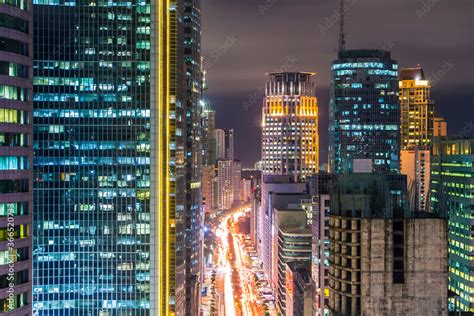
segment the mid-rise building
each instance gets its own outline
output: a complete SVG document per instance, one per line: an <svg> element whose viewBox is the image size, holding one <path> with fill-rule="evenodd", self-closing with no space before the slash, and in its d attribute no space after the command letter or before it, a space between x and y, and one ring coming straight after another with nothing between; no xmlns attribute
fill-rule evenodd
<svg viewBox="0 0 474 316"><path fill-rule="evenodd" d="M336 178L334 174L325 173L321 171L307 180L309 192L312 202L312 247L311 274L313 285L313 311L314 315L327 315L329 312L328 306L329 302L329 281L328 277L329 267L329 226L330 204L332 185Z"/></svg>
<svg viewBox="0 0 474 316"><path fill-rule="evenodd" d="M309 265L311 260L311 229L307 224L307 215L305 211L300 209L290 209L284 210L277 209L278 223L277 237L276 241L277 247L276 259L277 269L277 283L274 289L277 307L277 311L282 315L286 315L286 292L287 288L286 269L287 264L291 262ZM311 310L311 304L307 303L307 307Z"/></svg>
<svg viewBox="0 0 474 316"><path fill-rule="evenodd" d="M306 262L290 262L286 264L286 283L285 287L286 291L286 307L285 316L312 316L312 293L311 270L310 265Z"/></svg>
<svg viewBox="0 0 474 316"><path fill-rule="evenodd" d="M281 73L268 73L269 79L266 85L262 116L262 171L264 175L292 175L296 182L317 171L319 164L318 104L315 94L315 84L311 79L315 74L304 72L285 72Z"/></svg>
<svg viewBox="0 0 474 316"><path fill-rule="evenodd" d="M399 172L400 132L400 110L398 92L398 66L396 61L391 58L391 52L379 50L341 50L338 54L338 59L333 62L331 68L331 80L329 114L330 119L329 138L329 162L331 171L337 173L353 172L353 163L355 159L369 160L372 165L372 170L376 172Z"/></svg>
<svg viewBox="0 0 474 316"><path fill-rule="evenodd" d="M474 184L474 139L457 139L441 138L435 140L433 150L431 176L431 213L448 215L449 267L449 290L450 294L449 305L450 311L474 313L474 298L472 293L474 288L474 279L472 251L474 244L473 236L474 232L474 198L473 194Z"/></svg>
<svg viewBox="0 0 474 316"><path fill-rule="evenodd" d="M447 124L446 120L442 117L435 117L433 121L433 136L436 137L442 137L447 136Z"/></svg>
<svg viewBox="0 0 474 316"><path fill-rule="evenodd" d="M431 86L429 81L425 77L423 69L419 65L413 68L404 68L400 70L399 83L399 94L401 118L401 149L404 150L414 149L416 147L422 149L427 149L431 148L433 133L434 107L434 103L431 99L430 92Z"/></svg>
<svg viewBox="0 0 474 316"><path fill-rule="evenodd" d="M429 211L428 207L429 203L428 199L430 184L430 165L431 149L421 149L417 146L412 149L401 150L400 155L400 159L401 163L400 168L401 173L407 176L407 185L409 202L410 208L411 208L417 211Z"/></svg>
<svg viewBox="0 0 474 316"><path fill-rule="evenodd" d="M32 83L33 73L32 65L33 55L33 4L28 0L0 1L0 233L0 315L30 315L32 308L32 219L33 207L32 203L33 173L32 127L33 91Z"/></svg>
<svg viewBox="0 0 474 316"><path fill-rule="evenodd" d="M329 307L331 314L339 315L447 315L447 234L446 219L441 216L424 212L414 212L408 208L405 176L396 174L348 174L339 175L331 191L331 211L329 223L329 290Z"/></svg>
<svg viewBox="0 0 474 316"><path fill-rule="evenodd" d="M273 250L277 243L273 243L278 239L278 230L273 230L274 214L274 208L287 208L291 204L296 205L301 203L301 200L307 198L305 183L299 182L294 182L294 176L285 176L263 175L263 179L261 193L261 200L260 217L257 224L257 237L259 242L257 245L259 255L263 265L263 269L266 277L273 286L273 269L272 264L274 260L271 258L276 258L276 251Z"/></svg>
<svg viewBox="0 0 474 316"><path fill-rule="evenodd" d="M38 314L104 315L109 314L157 315L186 315L197 311L199 302L201 225L200 167L201 163L199 90L200 81L199 31L199 2L193 1L123 2L119 3L93 2L51 2L37 1L34 6L34 196L33 305Z"/></svg>

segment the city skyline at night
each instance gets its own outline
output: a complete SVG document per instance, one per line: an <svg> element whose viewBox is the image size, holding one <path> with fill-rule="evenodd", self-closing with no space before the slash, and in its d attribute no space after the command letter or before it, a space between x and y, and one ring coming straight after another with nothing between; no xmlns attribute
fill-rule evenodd
<svg viewBox="0 0 474 316"><path fill-rule="evenodd" d="M327 130L329 121L328 115L330 76L329 64L335 59L338 47L339 17L339 1L325 0L316 1L310 0L293 1L289 0L265 1L242 0L237 2L231 1L208 0L203 2L203 52L208 68L207 80L210 88L207 95L214 105L217 112L217 120L223 128L234 128L240 139L236 144L236 152L245 166L250 166L260 159L260 141L252 136L260 131L260 111L266 78L265 73L276 71L316 71L316 94L318 98L321 131ZM346 46L351 49L376 49L389 50L401 69L421 64L428 79L436 82L431 89L439 114L450 122L450 133L455 134L468 130L470 134L474 134L474 121L462 114L469 111L474 96L472 86L471 56L474 48L470 33L474 26L472 15L472 2L468 0L458 0L454 6L449 1L434 1L434 5L428 5L429 1L418 0L386 1L348 1L346 5ZM320 164L327 162L328 134L320 133ZM239 12L239 19L232 19L221 25L222 17L232 16L233 12ZM292 22L280 27L282 20ZM247 122L237 126L234 121Z"/></svg>
<svg viewBox="0 0 474 316"><path fill-rule="evenodd" d="M0 316L278 316L439 315L474 313L474 109L474 53L474 1L466 0L141 0L0 0Z"/></svg>

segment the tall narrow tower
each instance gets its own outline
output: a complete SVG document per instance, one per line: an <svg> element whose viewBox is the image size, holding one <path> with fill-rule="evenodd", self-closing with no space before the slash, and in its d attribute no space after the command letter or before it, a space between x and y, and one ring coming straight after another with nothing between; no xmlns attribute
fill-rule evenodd
<svg viewBox="0 0 474 316"><path fill-rule="evenodd" d="M185 18L186 5L193 7L191 1L169 0L120 2L94 1L73 2L62 1L34 2L34 15L34 178L33 305L39 314L116 315L182 315L195 308L199 293L199 238L194 215L199 215L199 161L201 153L192 139L199 138L199 111L195 89L199 90L200 60L197 47L185 47L191 42L184 40L185 23L193 23L197 33L187 34L194 38L199 36L198 9L191 9L192 22ZM193 66L186 65L184 55L193 60Z"/></svg>
<svg viewBox="0 0 474 316"><path fill-rule="evenodd" d="M264 175L291 175L296 182L318 171L319 156L318 111L317 99L315 95L315 85L311 79L315 73L301 72L269 73L269 79L266 85L266 92L262 112L262 163Z"/></svg>

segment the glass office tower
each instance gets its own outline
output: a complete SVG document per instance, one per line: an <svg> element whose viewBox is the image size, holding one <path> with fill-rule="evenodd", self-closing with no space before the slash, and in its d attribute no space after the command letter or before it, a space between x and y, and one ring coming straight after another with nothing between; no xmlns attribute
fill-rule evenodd
<svg viewBox="0 0 474 316"><path fill-rule="evenodd" d="M183 2L166 0L149 1L35 0L34 99L34 150L35 154L34 221L34 308L42 315L181 315L186 311L187 229L187 159L192 159L187 147L187 115L183 28Z"/></svg>
<svg viewBox="0 0 474 316"><path fill-rule="evenodd" d="M202 170L202 129L201 120L202 76L200 44L201 34L201 23L200 0L184 0L183 25L184 33L183 37L185 70L185 94L186 128L186 208L186 315L199 315L200 305L202 277L202 260L203 237L201 229L203 225L204 217L202 210L201 180Z"/></svg>
<svg viewBox="0 0 474 316"><path fill-rule="evenodd" d="M364 161L371 166L372 170L378 172L397 172L399 168L400 132L400 109L398 97L398 69L397 62L391 58L390 52L378 50L348 50L339 52L338 59L333 62L331 69L332 73L330 97L330 136L329 159L331 171L338 173L354 171L354 163Z"/></svg>
<svg viewBox="0 0 474 316"><path fill-rule="evenodd" d="M473 233L474 229L474 194L474 138L456 139L443 137L434 139L431 172L431 212L448 216L448 239L449 261L449 310L459 312L474 313L474 298L472 294L474 290L474 278L472 250L474 245Z"/></svg>
<svg viewBox="0 0 474 316"><path fill-rule="evenodd" d="M32 3L28 0L0 0L0 315L24 315L31 312L31 253L32 233L31 229L32 193L32 57L33 50L32 43L33 36L32 13Z"/></svg>

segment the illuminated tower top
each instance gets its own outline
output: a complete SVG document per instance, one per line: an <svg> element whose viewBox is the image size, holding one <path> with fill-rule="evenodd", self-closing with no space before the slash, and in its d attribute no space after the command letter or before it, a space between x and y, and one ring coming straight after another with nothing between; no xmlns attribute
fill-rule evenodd
<svg viewBox="0 0 474 316"><path fill-rule="evenodd" d="M263 174L282 175L293 175L295 181L303 179L307 176L317 172L319 156L318 113L317 99L315 95L315 84L311 79L316 74L308 72L277 72L268 74L269 79L266 85L266 92L262 112L262 160Z"/></svg>
<svg viewBox="0 0 474 316"><path fill-rule="evenodd" d="M420 65L415 66L417 67L401 69L399 79L399 90L401 114L401 140L402 149L413 149L414 147L427 148L431 147L433 135L434 104L430 97L430 83L425 78L424 72Z"/></svg>

